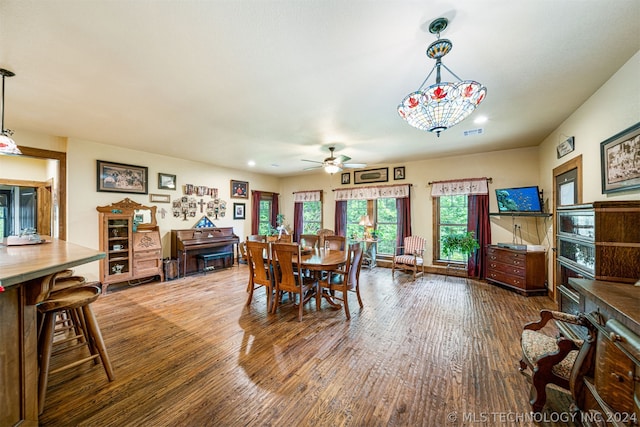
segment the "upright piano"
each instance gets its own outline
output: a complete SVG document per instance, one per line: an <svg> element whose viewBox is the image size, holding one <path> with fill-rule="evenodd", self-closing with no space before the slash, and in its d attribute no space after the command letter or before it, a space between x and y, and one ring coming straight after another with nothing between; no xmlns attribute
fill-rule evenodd
<svg viewBox="0 0 640 427"><path fill-rule="evenodd" d="M181 274L184 276L210 269L223 268L234 265L234 258L239 242L238 236L234 234L233 227L206 227L171 231L171 256L179 261Z"/></svg>

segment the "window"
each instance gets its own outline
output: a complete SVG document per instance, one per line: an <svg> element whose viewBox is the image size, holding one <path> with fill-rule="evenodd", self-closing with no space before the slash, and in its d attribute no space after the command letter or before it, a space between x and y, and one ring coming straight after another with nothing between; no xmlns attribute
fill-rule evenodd
<svg viewBox="0 0 640 427"><path fill-rule="evenodd" d="M316 234L322 227L322 201L312 201L310 202L303 202L303 221L302 234Z"/></svg>
<svg viewBox="0 0 640 427"><path fill-rule="evenodd" d="M442 239L445 235L462 233L467 231L468 210L467 205L468 195L452 195L446 196L434 197L434 220L437 225L434 232L434 262L448 262L450 261L464 263L465 259L462 253L455 252L448 260L442 253L441 248Z"/></svg>
<svg viewBox="0 0 640 427"><path fill-rule="evenodd" d="M271 223L270 221L272 209L272 201L270 196L260 200L259 215L259 221L258 234L263 235L268 235L271 228Z"/></svg>
<svg viewBox="0 0 640 427"><path fill-rule="evenodd" d="M365 227L359 224L362 216L368 215L374 226L367 230L370 232L375 231L378 237L377 252L380 254L386 254L390 255L394 253L397 235L397 211L395 198L382 198L375 200L351 200L347 201L347 237L353 237L362 238L365 231Z"/></svg>
<svg viewBox="0 0 640 427"><path fill-rule="evenodd" d="M395 198L381 198L376 201L376 229L378 236L377 252L381 254L387 254L391 255L395 252L398 224L398 217Z"/></svg>
<svg viewBox="0 0 640 427"><path fill-rule="evenodd" d="M359 224L361 217L368 214L367 200L347 200L347 218L346 237L355 237L362 238L364 233L364 226Z"/></svg>

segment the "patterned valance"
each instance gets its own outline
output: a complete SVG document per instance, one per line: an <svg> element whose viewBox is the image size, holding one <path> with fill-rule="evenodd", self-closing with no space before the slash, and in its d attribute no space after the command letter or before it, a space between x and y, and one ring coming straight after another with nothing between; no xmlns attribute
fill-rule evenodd
<svg viewBox="0 0 640 427"><path fill-rule="evenodd" d="M314 202L322 200L322 191L303 191L299 192L294 192L294 202Z"/></svg>
<svg viewBox="0 0 640 427"><path fill-rule="evenodd" d="M435 197L451 195L487 194L488 194L488 178L470 178L472 179L456 180L433 182L431 183L432 187L431 196Z"/></svg>
<svg viewBox="0 0 640 427"><path fill-rule="evenodd" d="M409 198L410 186L406 184L404 185L376 186L372 186L335 190L335 197L336 201L353 200L374 200L380 198Z"/></svg>

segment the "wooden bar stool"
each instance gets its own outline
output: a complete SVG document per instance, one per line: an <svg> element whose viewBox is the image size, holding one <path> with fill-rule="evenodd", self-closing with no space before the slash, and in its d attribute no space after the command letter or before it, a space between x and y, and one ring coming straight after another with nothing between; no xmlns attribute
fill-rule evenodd
<svg viewBox="0 0 640 427"><path fill-rule="evenodd" d="M49 297L38 305L38 310L43 316L43 327L39 339L38 347L40 366L38 392L39 414L43 411L45 398L49 375L78 366L83 363L93 360L97 363L98 358L101 360L109 381L113 381L115 378L102 336L90 304L100 296L101 290L99 286L87 286L72 287L51 293ZM82 328L84 339L73 347L88 345L90 355L50 371L51 356L53 351L55 326L57 314L62 311L75 312L77 317L76 327Z"/></svg>

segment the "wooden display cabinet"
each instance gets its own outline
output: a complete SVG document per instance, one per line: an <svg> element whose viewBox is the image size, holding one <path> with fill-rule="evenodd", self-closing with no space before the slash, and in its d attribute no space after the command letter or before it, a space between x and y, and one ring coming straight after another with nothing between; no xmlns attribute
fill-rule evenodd
<svg viewBox="0 0 640 427"><path fill-rule="evenodd" d="M106 206L98 207L100 235L99 241L100 249L106 253L106 257L100 263L100 277L103 293L106 293L109 284L125 282L158 276L163 281L162 247L160 235L156 220L156 207L150 207L139 204L127 198L119 202Z"/></svg>

